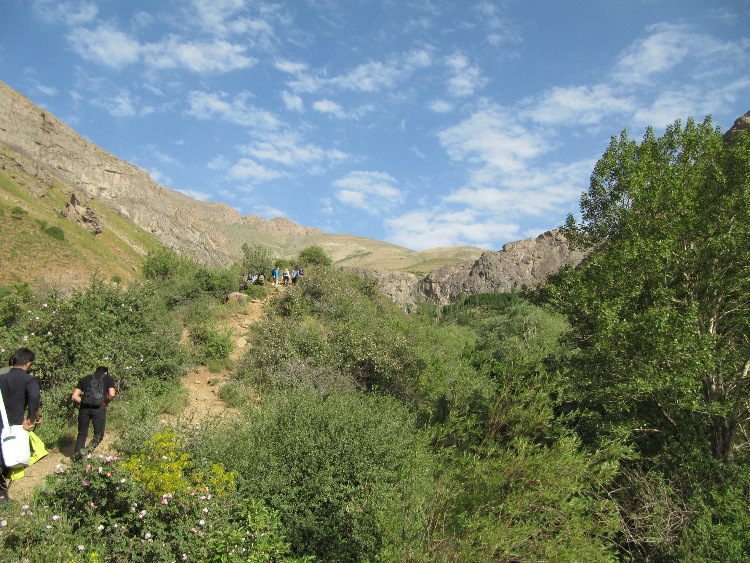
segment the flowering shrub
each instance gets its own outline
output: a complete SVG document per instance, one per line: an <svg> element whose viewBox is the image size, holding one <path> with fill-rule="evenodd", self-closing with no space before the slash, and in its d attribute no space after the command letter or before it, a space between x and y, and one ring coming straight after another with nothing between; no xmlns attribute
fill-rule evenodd
<svg viewBox="0 0 750 563"><path fill-rule="evenodd" d="M138 458L121 461L116 457L88 456L81 462L58 468L58 473L49 479L35 507L15 512L15 505L5 512L0 511L0 550L28 561L134 561L302 561L288 558L289 546L279 532L281 526L277 515L259 502L240 499L236 493L233 475L216 464L206 472L194 470L195 466L187 455L179 449L179 442L171 431L155 436Z"/></svg>

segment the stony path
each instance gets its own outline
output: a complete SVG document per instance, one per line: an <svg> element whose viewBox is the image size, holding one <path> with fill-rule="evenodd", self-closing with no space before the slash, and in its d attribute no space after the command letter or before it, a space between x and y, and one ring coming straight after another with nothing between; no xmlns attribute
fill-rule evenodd
<svg viewBox="0 0 750 563"><path fill-rule="evenodd" d="M227 381L231 373L226 369L216 373L211 372L204 366L200 366L182 379L189 395L188 403L185 409L185 420L196 424L210 417L221 416L227 412L227 406L219 396L218 391L222 384ZM21 503L30 501L35 486L59 467L63 467L70 462L74 447L72 444L63 450L49 449L49 454L25 470L23 478L18 479L11 484L10 491L11 498ZM240 359L249 344L250 335L249 330L251 325L262 318L264 302L253 300L240 305L220 321L223 326L231 328L234 336L234 349L230 356L232 360ZM116 434L108 431L95 453L109 456L114 453L110 445L116 440Z"/></svg>

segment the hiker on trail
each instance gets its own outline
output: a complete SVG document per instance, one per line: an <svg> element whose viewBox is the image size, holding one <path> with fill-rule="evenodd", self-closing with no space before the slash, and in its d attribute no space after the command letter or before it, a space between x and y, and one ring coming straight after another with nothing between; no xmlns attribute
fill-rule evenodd
<svg viewBox="0 0 750 563"><path fill-rule="evenodd" d="M89 429L89 425L93 423L94 435L88 447L88 452L93 451L103 439L105 430L107 406L115 396L115 381L109 374L107 366L99 366L94 373L80 379L71 397L74 402L79 404L78 427L78 433L75 448L74 460L77 461L83 458L83 452Z"/></svg>
<svg viewBox="0 0 750 563"><path fill-rule="evenodd" d="M35 359L35 353L27 348L19 348L10 359L10 368L0 375L0 390L5 407L9 425L22 425L25 430L30 431L38 424L42 422L39 409L40 405L40 386L38 378L31 376L28 372ZM8 483L6 479L8 471L3 462L0 477L0 501L8 500ZM0 460L2 460L2 453L0 449Z"/></svg>
<svg viewBox="0 0 750 563"><path fill-rule="evenodd" d="M283 285L287 285L290 279L290 274L288 268L285 268L283 275L283 282L282 280Z"/></svg>
<svg viewBox="0 0 750 563"><path fill-rule="evenodd" d="M294 268L291 276L292 284L295 285L297 281L297 279L299 272L299 268L300 267L296 266Z"/></svg>
<svg viewBox="0 0 750 563"><path fill-rule="evenodd" d="M279 273L279 268L277 267L275 267L272 272L273 284L275 287L278 283Z"/></svg>

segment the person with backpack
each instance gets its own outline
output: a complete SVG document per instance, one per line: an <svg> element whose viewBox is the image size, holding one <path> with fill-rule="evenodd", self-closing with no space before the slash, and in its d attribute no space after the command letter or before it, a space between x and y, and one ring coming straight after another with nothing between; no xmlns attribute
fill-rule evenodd
<svg viewBox="0 0 750 563"><path fill-rule="evenodd" d="M108 368L100 365L93 374L87 375L80 379L71 397L74 402L79 404L78 425L78 433L75 448L74 461L83 459L83 453L89 430L89 425L93 424L94 436L88 446L88 452L93 451L103 439L105 430L107 406L115 398L115 381L109 374Z"/></svg>

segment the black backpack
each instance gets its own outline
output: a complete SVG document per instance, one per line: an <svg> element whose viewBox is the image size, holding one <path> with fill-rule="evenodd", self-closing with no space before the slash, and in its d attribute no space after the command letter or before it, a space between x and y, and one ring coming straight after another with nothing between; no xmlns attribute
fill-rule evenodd
<svg viewBox="0 0 750 563"><path fill-rule="evenodd" d="M87 407L98 407L102 405L104 398L104 381L103 383L104 373L100 374L93 374L87 387L84 393L81 405Z"/></svg>

